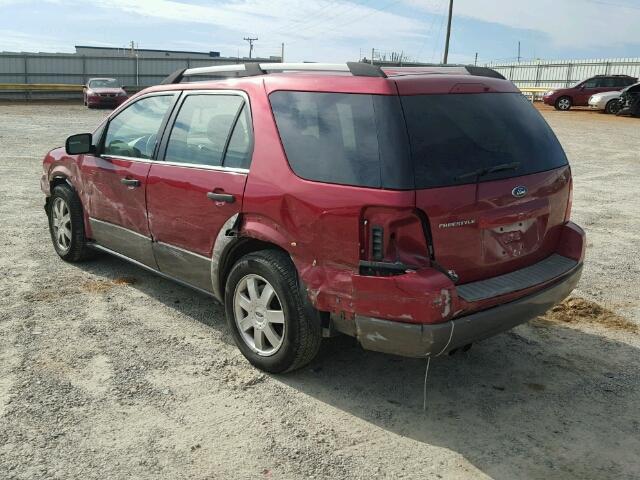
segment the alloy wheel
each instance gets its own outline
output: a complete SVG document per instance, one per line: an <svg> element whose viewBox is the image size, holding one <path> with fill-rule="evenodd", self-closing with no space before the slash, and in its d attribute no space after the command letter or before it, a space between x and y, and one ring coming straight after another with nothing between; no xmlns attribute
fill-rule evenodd
<svg viewBox="0 0 640 480"><path fill-rule="evenodd" d="M63 198L57 197L54 201L52 207L52 220L53 236L57 246L61 251L66 253L69 249L71 244L72 232L71 220L69 207Z"/></svg>
<svg viewBox="0 0 640 480"><path fill-rule="evenodd" d="M563 98L558 101L558 107L562 110L567 110L571 107L571 103L569 99L565 98Z"/></svg>
<svg viewBox="0 0 640 480"><path fill-rule="evenodd" d="M243 340L253 351L262 356L270 356L275 354L282 346L285 330L285 317L282 305L273 287L265 278L255 274L248 274L238 282L234 294L234 315L236 324Z"/></svg>

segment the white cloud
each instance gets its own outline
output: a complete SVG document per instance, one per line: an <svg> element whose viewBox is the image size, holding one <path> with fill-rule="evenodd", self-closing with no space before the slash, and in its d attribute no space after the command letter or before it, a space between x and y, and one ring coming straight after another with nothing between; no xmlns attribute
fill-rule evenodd
<svg viewBox="0 0 640 480"><path fill-rule="evenodd" d="M514 28L532 30L546 34L554 45L561 47L588 48L640 43L640 5L638 1L626 0L537 0L533 2L521 0L493 0L489 2L474 0L455 0L454 5L454 24L456 16L462 16L486 22L495 23ZM418 7L429 12L434 12L433 2L422 0L406 0L407 4Z"/></svg>
<svg viewBox="0 0 640 480"><path fill-rule="evenodd" d="M314 2L291 0L243 0L201 5L188 4L175 0L84 0L84 5L88 3L112 12L123 12L130 16L143 16L149 21L192 23L211 26L211 42L216 50L224 50L223 54L231 56L238 54L247 55L247 44L241 39L246 36L258 36L255 53L259 56L279 55L281 42L286 42L286 60L309 60L340 61L357 59L358 53L358 41L364 44L366 51L373 46L385 45L386 49L421 43L425 37L423 24L419 20L366 6L349 0L327 0ZM167 33L167 44L180 40L180 25L174 25ZM388 32L393 32L391 40Z"/></svg>
<svg viewBox="0 0 640 480"><path fill-rule="evenodd" d="M422 23L411 18L379 10L346 0L317 2L301 2L294 0L246 0L208 5L200 5L188 4L173 0L140 0L133 2L126 0L89 0L89 3L111 9L116 9L130 13L164 20L206 24L249 34L271 33L273 37L281 36L306 39L328 34L334 39L347 37L354 38L381 39L388 38L390 30L396 36L405 37L420 36L423 28Z"/></svg>
<svg viewBox="0 0 640 480"><path fill-rule="evenodd" d="M36 35L8 29L0 29L0 51L17 52L37 52L44 51L49 52L53 51L74 53L74 48L56 38L46 35Z"/></svg>

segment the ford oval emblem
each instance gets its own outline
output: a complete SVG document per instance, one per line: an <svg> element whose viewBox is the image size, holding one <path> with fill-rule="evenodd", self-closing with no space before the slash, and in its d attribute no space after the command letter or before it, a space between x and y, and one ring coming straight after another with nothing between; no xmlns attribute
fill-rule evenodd
<svg viewBox="0 0 640 480"><path fill-rule="evenodd" d="M517 198L521 198L525 196L526 195L528 191L526 187L524 186L516 186L511 192L513 196Z"/></svg>

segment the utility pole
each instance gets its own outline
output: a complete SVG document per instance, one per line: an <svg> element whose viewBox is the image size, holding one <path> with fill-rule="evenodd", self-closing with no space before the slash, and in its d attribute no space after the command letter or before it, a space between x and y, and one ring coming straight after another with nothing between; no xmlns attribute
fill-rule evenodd
<svg viewBox="0 0 640 480"><path fill-rule="evenodd" d="M478 54L478 52L476 52L475 55L474 65L477 66Z"/></svg>
<svg viewBox="0 0 640 480"><path fill-rule="evenodd" d="M448 64L448 57L450 38L452 18L453 8L453 0L449 0L449 5L448 20L446 38L444 56L443 60L443 64Z"/></svg>
<svg viewBox="0 0 640 480"><path fill-rule="evenodd" d="M521 59L521 43L522 42L518 41L518 49L517 62L520 63Z"/></svg>
<svg viewBox="0 0 640 480"><path fill-rule="evenodd" d="M375 48L372 48L371 55L371 60L370 62L372 66L374 63L374 58Z"/></svg>
<svg viewBox="0 0 640 480"><path fill-rule="evenodd" d="M281 44L281 63L284 63L284 49L285 45L283 41Z"/></svg>
<svg viewBox="0 0 640 480"><path fill-rule="evenodd" d="M243 39L249 43L249 59L253 58L252 57L253 46L253 42L258 40L258 38L257 37L253 38L249 37L244 37Z"/></svg>

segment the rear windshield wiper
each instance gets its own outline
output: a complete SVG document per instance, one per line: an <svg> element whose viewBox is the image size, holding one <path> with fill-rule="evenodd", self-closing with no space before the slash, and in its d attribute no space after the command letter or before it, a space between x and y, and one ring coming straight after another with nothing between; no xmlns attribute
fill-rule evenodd
<svg viewBox="0 0 640 480"><path fill-rule="evenodd" d="M476 180L484 176L489 174L503 171L516 170L520 166L520 162L510 162L512 163L507 163L496 165L492 167L479 169L459 175L460 176L455 177L455 180L462 180L468 178L475 177Z"/></svg>

